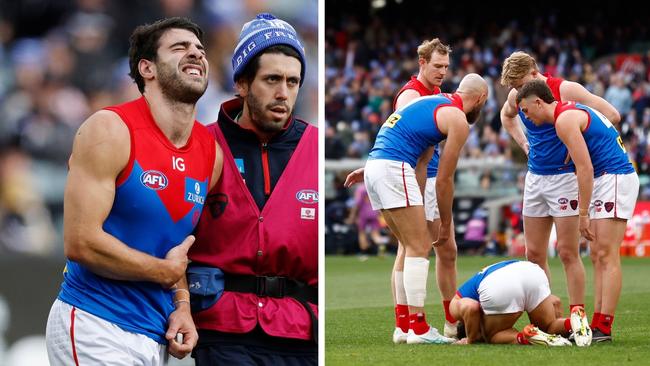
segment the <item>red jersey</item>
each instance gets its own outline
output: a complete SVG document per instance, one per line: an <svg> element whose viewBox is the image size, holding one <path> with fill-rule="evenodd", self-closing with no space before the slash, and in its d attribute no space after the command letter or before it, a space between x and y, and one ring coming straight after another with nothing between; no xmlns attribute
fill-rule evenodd
<svg viewBox="0 0 650 366"><path fill-rule="evenodd" d="M418 80L416 76L412 76L410 80L403 86L395 96L393 102L393 110L396 110L396 105L398 97L405 91L411 89L416 90L421 96L425 96L439 94L441 91L439 87L436 87L432 90L428 89L423 83Z"/></svg>
<svg viewBox="0 0 650 366"><path fill-rule="evenodd" d="M169 250L180 244L195 228L204 204L214 167L215 153L215 141L204 126L195 121L189 138L185 146L177 148L167 138L154 121L145 99L141 97L137 100L106 108L119 116L128 128L130 136L130 156L127 165L117 178L113 207L102 225L105 231L132 248L159 258L164 258ZM58 298L68 303L131 332L143 334L162 344L166 343L165 336L169 316L174 309L172 292L155 283L140 281L118 281L100 276L82 264L68 260L61 292Z"/></svg>

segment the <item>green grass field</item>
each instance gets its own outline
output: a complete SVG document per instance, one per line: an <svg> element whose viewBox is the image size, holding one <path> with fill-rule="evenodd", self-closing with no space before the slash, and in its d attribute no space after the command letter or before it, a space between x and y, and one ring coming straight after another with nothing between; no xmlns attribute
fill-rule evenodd
<svg viewBox="0 0 650 366"><path fill-rule="evenodd" d="M497 345L394 345L391 338L394 327L394 319L389 280L393 258L372 258L362 263L355 257L327 256L325 262L326 266L325 357L327 365L524 365L548 366L553 365L650 365L650 258L623 258L623 289L614 324L614 343L595 344L587 348L570 347L552 348L537 346ZM428 295L426 304L428 320L441 331L444 317L439 294L436 287L432 259L428 284ZM459 285L484 266L505 259L500 257L458 257L458 279ZM564 310L568 309L565 279L559 259L555 258L550 261L552 276L552 292L562 299ZM587 276L586 308L590 318L593 311L593 292L591 287L592 265L585 257ZM525 314L517 324L519 330L528 322Z"/></svg>

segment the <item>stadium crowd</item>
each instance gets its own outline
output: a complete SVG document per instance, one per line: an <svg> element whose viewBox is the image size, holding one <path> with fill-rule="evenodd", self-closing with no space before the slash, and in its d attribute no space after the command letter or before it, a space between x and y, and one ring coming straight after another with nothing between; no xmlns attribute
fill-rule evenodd
<svg viewBox="0 0 650 366"><path fill-rule="evenodd" d="M536 59L542 72L580 83L593 93L603 97L619 110L622 118L618 126L628 153L641 178L640 199L650 199L650 49L648 23L637 17L607 17L608 8L593 9L588 15L563 7L561 12L550 7L543 9L533 5L528 9L481 9L484 13L457 5L431 6L441 17L431 16L432 12L409 3L368 12L369 4L362 2L356 7L347 7L346 13L327 18L325 42L325 114L326 118L325 155L327 160L358 159L365 161L381 126L391 112L394 95L410 77L418 72L416 49L422 41L436 37L451 47L450 66L441 88L444 93L455 90L463 76L472 72L480 74L489 82L490 96L479 121L472 129L462 155L464 159L502 165L525 164L527 158L502 127L499 113L509 90L499 83L502 61L515 50L527 51ZM352 204L348 192L339 185L347 171L339 171L333 180L335 196L327 201L330 224ZM495 171L485 170L456 176L457 184L488 188L495 179ZM517 233L520 219L517 204L506 209L508 224L501 225L500 236L507 227ZM522 188L523 171L499 176L499 182ZM530 21L512 19L535 19Z"/></svg>
<svg viewBox="0 0 650 366"><path fill-rule="evenodd" d="M164 17L185 16L200 24L204 31L211 78L208 89L199 102L197 120L205 124L216 121L220 103L234 95L232 79L231 55L242 25L258 12L270 12L290 22L299 29L305 44L308 71L296 114L309 121L317 121L317 44L317 1L290 0L279 3L206 1L136 0L127 2L102 0L38 1L20 1L0 0L0 154L0 252L21 252L46 255L63 252L61 229L66 166L75 132L79 126L91 113L104 107L136 98L139 92L129 76L127 55L129 35L137 25L151 22Z"/></svg>

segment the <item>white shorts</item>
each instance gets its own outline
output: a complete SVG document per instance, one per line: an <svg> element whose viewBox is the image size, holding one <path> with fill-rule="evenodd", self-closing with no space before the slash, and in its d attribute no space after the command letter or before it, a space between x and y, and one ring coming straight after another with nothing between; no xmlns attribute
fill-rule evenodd
<svg viewBox="0 0 650 366"><path fill-rule="evenodd" d="M525 185L522 215L530 217L562 217L578 215L578 189L577 176L573 173L568 173L553 175L539 175L528 172L525 179Z"/></svg>
<svg viewBox="0 0 650 366"><path fill-rule="evenodd" d="M371 159L366 162L364 175L364 179L371 205L374 210L398 208L403 207L423 205L422 195L417 182L414 169L408 163L382 159Z"/></svg>
<svg viewBox="0 0 650 366"><path fill-rule="evenodd" d="M430 177L432 178L427 178L425 187L424 200L425 217L427 221L433 221L440 218L439 209L438 210L436 191L435 187L436 177Z"/></svg>
<svg viewBox="0 0 650 366"><path fill-rule="evenodd" d="M634 211L639 190L639 180L636 173L619 175L615 174L605 174L594 179L594 185L591 203L590 204L590 218L594 219L611 218L631 219Z"/></svg>
<svg viewBox="0 0 650 366"><path fill-rule="evenodd" d="M545 273L538 265L531 262L524 261L511 264L501 268L487 275L479 285L479 300L484 313L488 315L501 314L507 314L525 311L529 312L533 310L544 300L551 294L549 283Z"/></svg>
<svg viewBox="0 0 650 366"><path fill-rule="evenodd" d="M147 336L126 331L111 323L57 299L52 306L48 319L46 330L46 343L49 361L51 366L105 365L118 366L127 365L160 366L165 365L166 353L166 346L160 344Z"/></svg>

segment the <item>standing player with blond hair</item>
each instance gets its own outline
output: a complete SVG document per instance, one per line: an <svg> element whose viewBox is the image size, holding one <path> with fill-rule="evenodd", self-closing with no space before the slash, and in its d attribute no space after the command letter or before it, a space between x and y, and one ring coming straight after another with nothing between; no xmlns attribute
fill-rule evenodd
<svg viewBox="0 0 650 366"><path fill-rule="evenodd" d="M441 92L440 87L449 67L449 55L452 49L437 38L423 41L417 50L418 56L419 72L417 76L413 76L397 93L393 102L393 109L397 110L419 97L438 94ZM456 337L456 321L449 311L449 303L455 294L456 282L456 263L457 249L453 234L444 245L434 248L436 255L436 278L439 290L443 299L443 306L446 319L444 329L445 337ZM396 326L393 335L393 343L405 343L409 326L409 314L404 287L403 275L405 252L403 245L400 241L391 277L391 285L395 310ZM440 226L440 219L435 190L435 183L438 170L439 154L438 147L434 146L434 155L426 167L426 183L419 181L420 186L424 191L425 216L431 241L437 239ZM364 167L350 173L346 182L347 186L363 179ZM420 172L420 177L424 179L424 172Z"/></svg>
<svg viewBox="0 0 650 366"><path fill-rule="evenodd" d="M614 107L600 97L590 93L582 85L546 74L541 74L534 58L524 52L516 51L503 62L501 81L502 85L511 87L508 97L501 110L501 121L507 131L528 156L528 169L524 191L523 220L527 259L543 268L550 280L550 275L547 259L547 252L551 227L555 224L557 232L557 252L563 264L567 281L570 308L577 305L584 306L585 290L585 271L579 253L578 206L578 183L576 179L574 163L570 159L566 146L559 139L552 124L535 125L521 111L516 102L516 94L523 84L532 80L540 80L546 83L557 101L572 100L589 106L599 111L614 123L618 123L620 116ZM526 128L526 133L522 130L521 125L515 120L518 115ZM599 317L596 311L594 318Z"/></svg>

